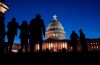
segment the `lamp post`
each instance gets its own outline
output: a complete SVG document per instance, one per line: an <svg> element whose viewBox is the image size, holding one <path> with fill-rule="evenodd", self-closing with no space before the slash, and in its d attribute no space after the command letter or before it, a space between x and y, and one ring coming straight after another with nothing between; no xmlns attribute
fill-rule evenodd
<svg viewBox="0 0 100 65"><path fill-rule="evenodd" d="M6 0L0 0L0 40L3 40L4 42L5 32L5 26L4 22L5 18L5 12L9 10L9 7L3 2Z"/></svg>

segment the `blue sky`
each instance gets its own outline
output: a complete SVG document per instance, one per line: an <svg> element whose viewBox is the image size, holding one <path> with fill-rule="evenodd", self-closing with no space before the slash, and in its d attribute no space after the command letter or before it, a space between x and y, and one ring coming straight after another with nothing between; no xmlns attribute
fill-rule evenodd
<svg viewBox="0 0 100 65"><path fill-rule="evenodd" d="M38 13L40 13L42 17L42 18L44 21L46 27L47 29L48 24L52 21L53 17L53 16L56 12L57 18L62 24L66 33L66 38L69 39L70 39L70 35L73 29L74 30L75 30L78 35L79 33L79 29L82 28L84 33L85 33L87 39L88 38L100 38L100 0L6 0L6 4L10 7L10 9L5 15L6 18L5 21L6 26L10 20L14 17L16 18L16 19L20 26L23 20L27 20L28 24L32 18L35 18L35 15ZM15 39L15 43L20 43L19 37L20 31L21 30L18 30L18 34L16 38ZM6 32L7 30L7 25L6 27ZM7 38L6 39L7 41Z"/></svg>

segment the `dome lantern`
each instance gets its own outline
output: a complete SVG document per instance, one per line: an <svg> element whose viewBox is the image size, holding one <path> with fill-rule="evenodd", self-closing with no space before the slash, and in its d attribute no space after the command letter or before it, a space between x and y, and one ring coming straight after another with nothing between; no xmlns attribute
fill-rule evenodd
<svg viewBox="0 0 100 65"><path fill-rule="evenodd" d="M53 20L57 20L57 18L56 13L53 17Z"/></svg>

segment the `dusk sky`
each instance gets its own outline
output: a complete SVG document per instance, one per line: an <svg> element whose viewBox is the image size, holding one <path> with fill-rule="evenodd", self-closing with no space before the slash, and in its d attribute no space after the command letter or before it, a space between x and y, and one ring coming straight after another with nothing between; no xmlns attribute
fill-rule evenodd
<svg viewBox="0 0 100 65"><path fill-rule="evenodd" d="M5 2L9 7L10 5L10 9L7 13L6 11L5 17L6 17L5 21L6 27L6 32L7 30L7 25L10 20L11 22L11 20L14 16L19 24L20 26L23 20L27 20L28 23L30 23L30 20L33 18L35 18L35 15L38 13L40 13L42 18L44 21L46 27L46 29L48 25L53 19L53 15L56 14L57 16L57 18L62 24L66 33L66 39L70 39L70 35L72 31L72 29L73 31L74 29L79 36L79 30L80 28L83 29L84 34L85 32L86 38L100 38L100 0L6 0ZM18 34L16 38L15 39L15 43L19 43L20 42L19 38L20 30L18 30ZM6 39L7 41L7 38Z"/></svg>

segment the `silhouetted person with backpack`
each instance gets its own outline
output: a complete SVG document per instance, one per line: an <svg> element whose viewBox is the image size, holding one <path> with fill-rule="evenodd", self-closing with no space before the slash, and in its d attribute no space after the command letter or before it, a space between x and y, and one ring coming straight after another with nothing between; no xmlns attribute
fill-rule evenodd
<svg viewBox="0 0 100 65"><path fill-rule="evenodd" d="M82 46L82 51L88 51L87 45L86 42L85 35L82 31L82 29L79 30L80 34L80 38L79 36L80 42L80 43Z"/></svg>
<svg viewBox="0 0 100 65"><path fill-rule="evenodd" d="M45 38L45 27L43 19L42 20L40 14L38 14L35 16L37 17L31 20L29 25L30 35L30 52L33 52L34 50L35 44L38 43L39 43L40 51L42 51L42 42L43 44L42 35L43 34Z"/></svg>
<svg viewBox="0 0 100 65"><path fill-rule="evenodd" d="M19 27L18 23L17 23L15 18L12 18L12 21L9 22L7 26L8 28L7 34L8 40L8 51L11 52L12 52L12 46L14 42L15 34L17 37L17 28Z"/></svg>
<svg viewBox="0 0 100 65"><path fill-rule="evenodd" d="M28 48L27 50L28 44L29 32L28 28L29 28L27 23L28 22L24 20L20 27L21 32L19 37L21 41L21 52L23 52L23 47L25 47L25 52L28 52Z"/></svg>
<svg viewBox="0 0 100 65"><path fill-rule="evenodd" d="M73 50L71 51L77 51L77 42L78 36L76 32L74 31L73 30L70 36L71 42L71 43L73 47Z"/></svg>

